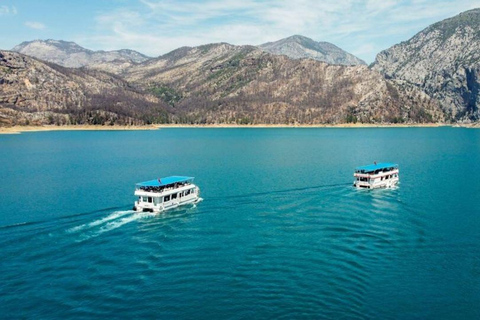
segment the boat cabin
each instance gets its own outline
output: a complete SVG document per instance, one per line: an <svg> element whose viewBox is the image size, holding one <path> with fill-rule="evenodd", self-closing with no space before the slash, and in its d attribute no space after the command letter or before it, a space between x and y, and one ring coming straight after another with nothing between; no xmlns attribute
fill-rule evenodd
<svg viewBox="0 0 480 320"><path fill-rule="evenodd" d="M378 188L389 188L394 186L398 184L399 180L399 172L398 165L393 163L375 163L371 165L362 166L355 168L354 179L354 187L371 189Z"/></svg>

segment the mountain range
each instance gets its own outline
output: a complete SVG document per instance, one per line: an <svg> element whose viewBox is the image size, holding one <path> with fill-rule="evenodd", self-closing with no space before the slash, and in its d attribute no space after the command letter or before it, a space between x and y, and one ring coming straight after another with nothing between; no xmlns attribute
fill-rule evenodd
<svg viewBox="0 0 480 320"><path fill-rule="evenodd" d="M160 99L135 88L126 81L117 76L100 71L87 69L66 68L52 63L48 63L17 53L9 51L0 51L0 125L25 124L106 124L139 124L167 121L170 107Z"/></svg>
<svg viewBox="0 0 480 320"><path fill-rule="evenodd" d="M0 125L29 124L67 124L84 123L107 124L176 123L197 124L310 124L359 122L366 123L395 123L470 122L479 120L480 30L480 9L475 9L429 26L410 39L379 53L374 63L369 67L361 60L329 43L316 41L302 36L295 36L258 46L236 46L225 43L210 44L197 47L182 47L160 57L151 58L132 50L96 51L85 49L72 42L52 40L24 42L10 51L0 51Z"/></svg>
<svg viewBox="0 0 480 320"><path fill-rule="evenodd" d="M50 40L37 40L24 42L14 47L12 51L18 52L42 60L54 63L65 67L74 68L86 67L105 70L117 73L121 70L125 69L135 64L143 62L151 58L136 51L127 49L111 51L94 51L84 48L73 42L48 39Z"/></svg>

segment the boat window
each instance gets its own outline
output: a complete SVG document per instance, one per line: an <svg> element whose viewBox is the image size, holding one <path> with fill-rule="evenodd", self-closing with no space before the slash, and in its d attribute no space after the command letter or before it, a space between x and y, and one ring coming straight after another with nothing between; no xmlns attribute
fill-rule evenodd
<svg viewBox="0 0 480 320"><path fill-rule="evenodd" d="M172 199L176 199L177 198L177 194L175 193L176 194L172 194L171 197Z"/></svg>
<svg viewBox="0 0 480 320"><path fill-rule="evenodd" d="M147 202L147 197L145 196L143 196L143 200L141 201L146 202Z"/></svg>
<svg viewBox="0 0 480 320"><path fill-rule="evenodd" d="M164 202L166 202L170 200L170 196L165 196L164 198Z"/></svg>
<svg viewBox="0 0 480 320"><path fill-rule="evenodd" d="M152 203L152 197L148 197L148 202L151 203Z"/></svg>

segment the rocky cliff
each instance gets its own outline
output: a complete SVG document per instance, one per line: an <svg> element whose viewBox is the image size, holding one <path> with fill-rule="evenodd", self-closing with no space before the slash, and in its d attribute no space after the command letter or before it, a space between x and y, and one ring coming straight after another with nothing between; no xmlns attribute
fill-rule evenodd
<svg viewBox="0 0 480 320"><path fill-rule="evenodd" d="M309 38L299 35L295 35L290 37L273 42L266 43L259 46L262 49L267 52L278 55L285 55L293 59L301 59L308 58L332 64L347 65L366 65L364 61L328 42L317 42Z"/></svg>
<svg viewBox="0 0 480 320"><path fill-rule="evenodd" d="M136 51L126 49L111 51L94 51L86 49L73 42L57 40L37 40L20 43L11 50L17 52L65 67L75 68L86 67L108 71L114 73L121 73L121 71L137 63L144 62L150 58Z"/></svg>
<svg viewBox="0 0 480 320"><path fill-rule="evenodd" d="M27 124L138 124L156 122L167 122L170 108L158 98L134 88L128 83L119 77L96 70L72 69L66 68L53 64L49 64L15 52L5 51L0 51L0 125Z"/></svg>
<svg viewBox="0 0 480 320"><path fill-rule="evenodd" d="M222 43L192 48L181 48L163 56L129 68L124 75L127 80L155 94L176 109L172 121L184 123L305 124L358 122L374 123L387 122L430 122L443 120L443 116L436 103L425 94L415 88L403 88L384 78L378 73L370 70L367 66L347 66L333 65L313 60L292 60L285 56L272 55L252 46L237 46Z"/></svg>
<svg viewBox="0 0 480 320"><path fill-rule="evenodd" d="M372 67L383 74L389 79L400 80L396 82L405 85L412 85L424 91L431 97L438 100L448 119L455 121L475 121L480 119L480 97L479 93L480 83L480 9L474 9L434 24L419 33L409 40L394 46L378 54Z"/></svg>

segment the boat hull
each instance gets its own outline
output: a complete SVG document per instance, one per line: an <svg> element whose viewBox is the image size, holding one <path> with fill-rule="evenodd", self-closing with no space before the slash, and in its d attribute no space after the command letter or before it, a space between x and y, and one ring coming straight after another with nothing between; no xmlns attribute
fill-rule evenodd
<svg viewBox="0 0 480 320"><path fill-rule="evenodd" d="M203 199L199 197L195 197L197 198L194 198L179 202L172 202L171 204L159 206L147 206L140 204L139 205L136 201L133 209L134 211L139 212L149 212L158 213L166 211L172 209L191 204L195 204L203 200Z"/></svg>
<svg viewBox="0 0 480 320"><path fill-rule="evenodd" d="M359 189L378 189L393 188L397 186L399 182L399 179L393 179L389 181L383 181L376 183L364 183L357 181L354 182L354 187L358 188Z"/></svg>

